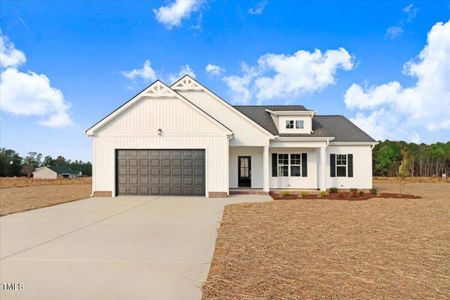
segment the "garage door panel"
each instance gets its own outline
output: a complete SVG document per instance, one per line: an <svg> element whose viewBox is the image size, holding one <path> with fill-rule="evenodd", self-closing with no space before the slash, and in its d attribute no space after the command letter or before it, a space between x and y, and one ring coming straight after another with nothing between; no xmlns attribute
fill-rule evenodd
<svg viewBox="0 0 450 300"><path fill-rule="evenodd" d="M205 150L179 149L162 150L152 149L143 149L141 150L117 150L117 181L118 185L117 190L118 194L141 195L205 195Z"/></svg>

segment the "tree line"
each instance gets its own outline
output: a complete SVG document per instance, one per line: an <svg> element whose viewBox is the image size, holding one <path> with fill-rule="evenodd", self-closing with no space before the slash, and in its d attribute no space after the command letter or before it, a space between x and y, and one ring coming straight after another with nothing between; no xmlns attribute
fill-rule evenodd
<svg viewBox="0 0 450 300"><path fill-rule="evenodd" d="M423 144L409 143L402 141L393 141L385 140L376 145L373 150L373 174L376 176L420 176L442 176L442 174L448 174L450 170L450 141L443 143L439 142L431 144Z"/></svg>
<svg viewBox="0 0 450 300"><path fill-rule="evenodd" d="M44 157L41 153L33 152L29 152L25 157L21 157L17 152L11 149L0 148L0 177L26 176L30 177L33 171L38 168L44 166L63 166L82 173L83 176L92 176L92 165L89 161L85 162L78 160L73 161L62 156L58 156L55 158L49 155Z"/></svg>

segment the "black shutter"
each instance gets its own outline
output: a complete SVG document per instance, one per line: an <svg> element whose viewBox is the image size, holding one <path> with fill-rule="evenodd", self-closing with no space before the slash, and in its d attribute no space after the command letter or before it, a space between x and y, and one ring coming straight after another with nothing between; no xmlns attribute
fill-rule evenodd
<svg viewBox="0 0 450 300"><path fill-rule="evenodd" d="M348 154L347 157L348 163L347 167L348 171L348 177L353 177L353 154Z"/></svg>
<svg viewBox="0 0 450 300"><path fill-rule="evenodd" d="M302 153L302 163L301 161L302 167L302 177L306 177L308 176L307 171L307 153Z"/></svg>
<svg viewBox="0 0 450 300"><path fill-rule="evenodd" d="M330 154L330 177L336 177L335 170L336 170L335 166L336 168L335 154Z"/></svg>
<svg viewBox="0 0 450 300"><path fill-rule="evenodd" d="M277 153L272 153L272 177L277 177Z"/></svg>

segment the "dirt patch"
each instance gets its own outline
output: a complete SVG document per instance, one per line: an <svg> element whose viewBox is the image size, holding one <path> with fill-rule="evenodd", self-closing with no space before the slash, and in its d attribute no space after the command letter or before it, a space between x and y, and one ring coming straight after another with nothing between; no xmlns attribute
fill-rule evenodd
<svg viewBox="0 0 450 300"><path fill-rule="evenodd" d="M63 179L65 178L58 179L36 180L32 178L22 177L0 177L0 188L21 187L31 186L52 185L72 185L91 184L93 178L89 177L83 177L71 179Z"/></svg>
<svg viewBox="0 0 450 300"><path fill-rule="evenodd" d="M450 252L448 248L450 241L450 184L440 183L405 184L404 192L422 196L422 199L374 199L366 201L331 201L323 200L301 201L277 201L262 203L230 205L226 207L220 228L213 260L208 279L203 288L203 299L313 299L324 298L347 299L449 299L450 266ZM374 185L382 192L398 193L399 183L378 183Z"/></svg>
<svg viewBox="0 0 450 300"><path fill-rule="evenodd" d="M81 199L88 198L91 192L91 184L72 184L48 185L42 185L23 187L0 188L0 216L13 213L44 207Z"/></svg>

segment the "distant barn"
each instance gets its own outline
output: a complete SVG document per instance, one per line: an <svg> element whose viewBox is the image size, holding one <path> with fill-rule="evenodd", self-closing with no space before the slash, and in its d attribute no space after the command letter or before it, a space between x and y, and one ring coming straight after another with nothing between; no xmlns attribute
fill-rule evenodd
<svg viewBox="0 0 450 300"><path fill-rule="evenodd" d="M72 169L62 166L44 166L37 169L33 172L33 178L36 179L47 179L68 178L76 178L82 175L81 172L72 170Z"/></svg>

